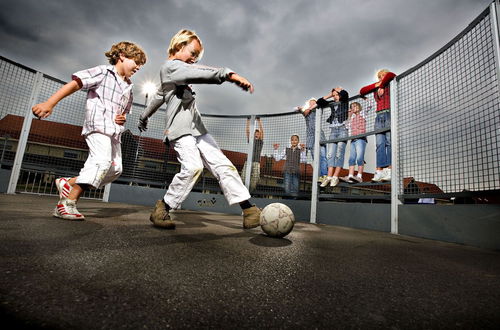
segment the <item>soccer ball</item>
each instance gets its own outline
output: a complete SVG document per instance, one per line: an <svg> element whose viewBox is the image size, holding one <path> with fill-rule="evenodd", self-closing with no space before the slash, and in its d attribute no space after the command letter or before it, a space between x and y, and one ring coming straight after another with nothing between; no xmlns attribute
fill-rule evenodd
<svg viewBox="0 0 500 330"><path fill-rule="evenodd" d="M273 203L268 205L261 211L260 220L260 224L263 231L268 235L272 237L276 237L281 238L285 236L290 233L294 226L294 215L290 208L286 205L281 203Z"/></svg>

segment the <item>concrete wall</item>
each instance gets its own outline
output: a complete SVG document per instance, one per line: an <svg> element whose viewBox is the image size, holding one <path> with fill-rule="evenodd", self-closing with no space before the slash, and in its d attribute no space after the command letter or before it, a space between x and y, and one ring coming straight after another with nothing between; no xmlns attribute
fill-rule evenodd
<svg viewBox="0 0 500 330"><path fill-rule="evenodd" d="M156 200L161 199L165 193L164 189L142 187L113 184L111 186L109 202L120 202L141 205L147 205L154 206ZM229 214L235 214L240 215L242 211L239 205L229 206L223 194L206 194L192 191L182 205L182 209L212 212L217 212ZM250 202L262 208L269 204L276 202L282 203L290 207L294 213L296 221L309 222L310 214L310 201L304 200L289 200L285 199L279 200L275 200L264 198L251 198Z"/></svg>
<svg viewBox="0 0 500 330"><path fill-rule="evenodd" d="M8 185L10 180L11 172L12 172L11 170L1 169L0 170L0 193L6 193L8 188Z"/></svg>
<svg viewBox="0 0 500 330"><path fill-rule="evenodd" d="M390 204L350 203L343 203L323 201L318 204L317 213L317 223L321 223L326 224L342 226L361 229L365 229L390 232Z"/></svg>
<svg viewBox="0 0 500 330"><path fill-rule="evenodd" d="M500 205L488 204L473 204L469 205L401 205L399 208L399 233L404 235L415 236L425 238L468 245L495 250L500 250Z"/></svg>

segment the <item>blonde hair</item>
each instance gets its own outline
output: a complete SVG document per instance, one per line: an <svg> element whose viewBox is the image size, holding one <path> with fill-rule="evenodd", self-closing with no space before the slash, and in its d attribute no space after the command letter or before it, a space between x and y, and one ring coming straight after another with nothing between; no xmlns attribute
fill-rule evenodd
<svg viewBox="0 0 500 330"><path fill-rule="evenodd" d="M387 69L379 69L376 74L377 79L380 79L380 75L383 73L384 74L388 73L390 71Z"/></svg>
<svg viewBox="0 0 500 330"><path fill-rule="evenodd" d="M176 33L172 38L169 45L168 51L168 55L171 56L175 55L179 51L185 46L191 42L196 39L200 44L201 48L201 52L198 56L197 60L200 60L202 58L204 50L203 45L200 39L195 32L187 29L182 29Z"/></svg>
<svg viewBox="0 0 500 330"><path fill-rule="evenodd" d="M316 101L316 99L315 98L311 98L307 100L304 104L302 108L302 111L304 111L304 110L309 108L310 106L310 102L312 101Z"/></svg>
<svg viewBox="0 0 500 330"><path fill-rule="evenodd" d="M353 106L357 106L361 112L362 108L362 107L360 103L358 102L353 102L350 104L350 108L353 108Z"/></svg>
<svg viewBox="0 0 500 330"><path fill-rule="evenodd" d="M147 59L146 55L143 49L138 45L134 43L126 41L122 41L113 45L109 51L105 52L105 56L108 57L108 60L111 65L115 65L118 61L121 54L127 58L131 59L135 61L137 65L144 65Z"/></svg>

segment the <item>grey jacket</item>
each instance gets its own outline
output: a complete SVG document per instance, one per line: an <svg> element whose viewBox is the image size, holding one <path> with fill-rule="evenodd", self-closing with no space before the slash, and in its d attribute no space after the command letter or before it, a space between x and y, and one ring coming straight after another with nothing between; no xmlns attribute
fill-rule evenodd
<svg viewBox="0 0 500 330"><path fill-rule="evenodd" d="M189 84L220 84L225 81L230 73L235 72L227 68L218 68L185 63L179 60L167 60L161 68L160 73L161 85L142 114L140 119L146 119L152 116L160 107L164 102L166 106L165 138L170 141L175 140L183 136L188 135L199 136L208 132L203 123L195 101L195 94L189 86Z"/></svg>

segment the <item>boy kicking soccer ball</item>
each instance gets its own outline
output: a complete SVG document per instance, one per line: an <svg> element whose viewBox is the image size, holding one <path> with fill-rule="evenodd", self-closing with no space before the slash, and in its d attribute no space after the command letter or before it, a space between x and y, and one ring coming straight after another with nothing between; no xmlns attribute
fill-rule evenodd
<svg viewBox="0 0 500 330"><path fill-rule="evenodd" d="M205 165L217 179L229 204L239 203L243 211L243 228L253 228L259 226L260 214L260 209L249 203L250 194L244 185L235 166L231 162L222 152L214 139L208 132L203 123L195 101L195 94L191 88L190 84L220 84L226 81L234 83L246 91L253 92L253 86L248 80L227 68L217 68L194 64L202 57L203 49L201 40L192 30L181 30L171 39L168 51L168 59L160 70L161 85L139 120L139 128L142 132L147 129L148 120L165 102L166 106L166 117L165 138L176 151L178 160L181 165L181 170L174 177L163 199L159 200L150 216L150 221L156 226L171 229L175 229L175 223L170 217L169 210L178 209L192 189L203 170Z"/></svg>

